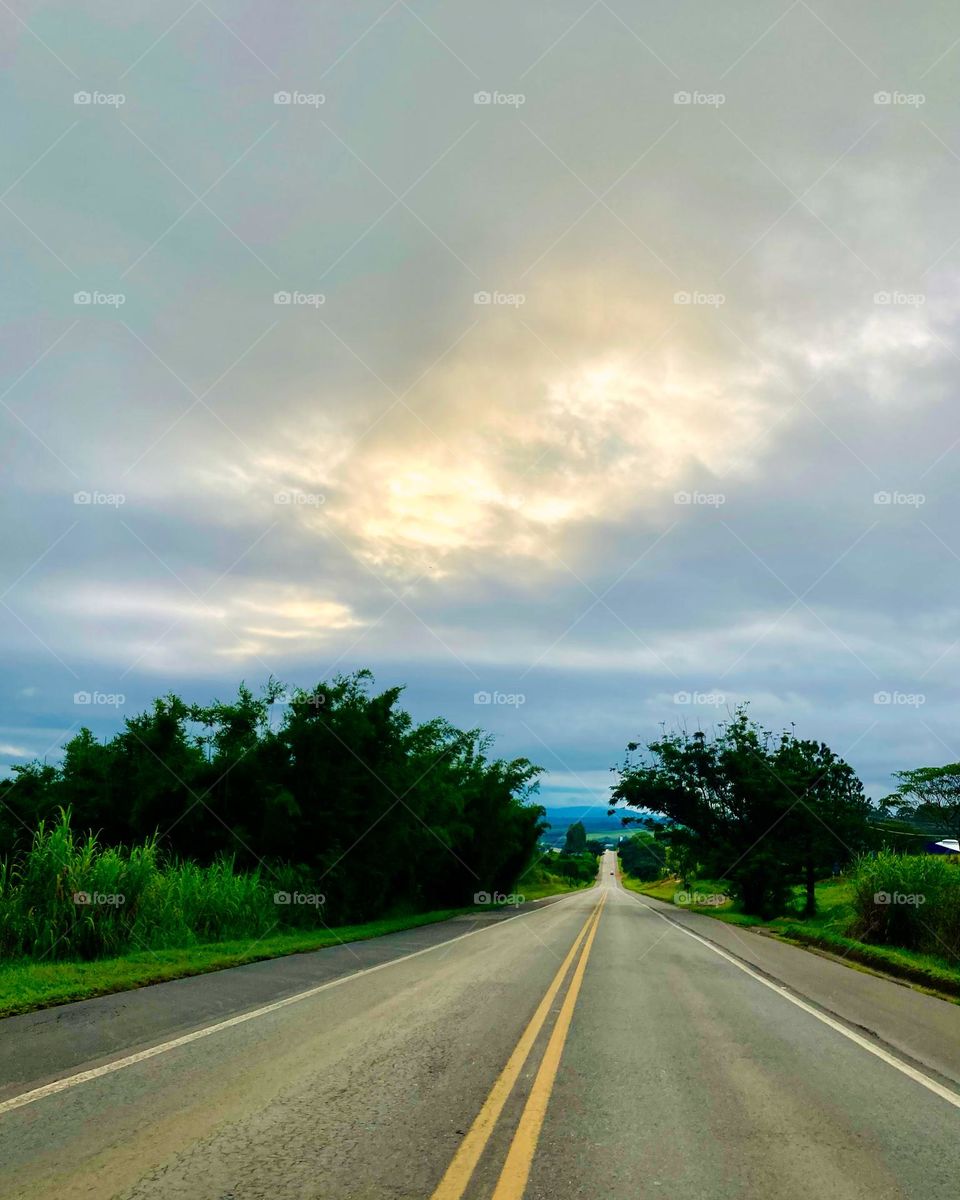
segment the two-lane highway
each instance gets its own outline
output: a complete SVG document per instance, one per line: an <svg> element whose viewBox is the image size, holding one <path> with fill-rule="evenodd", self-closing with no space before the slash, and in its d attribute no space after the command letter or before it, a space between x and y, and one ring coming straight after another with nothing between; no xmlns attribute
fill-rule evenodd
<svg viewBox="0 0 960 1200"><path fill-rule="evenodd" d="M5 1197L187 1197L205 1200L276 1198L467 1200L585 1197L793 1200L797 1197L954 1199L960 1191L960 1096L947 1053L942 1064L915 1062L779 984L618 885L609 854L596 887L460 936L448 925L444 940L381 960L271 1001L225 1013L145 1046L132 1040L127 1053L107 1036L106 1008L88 1009L84 1058L58 1074L42 1044L56 1035L56 1024L0 1023L0 1039L31 1035L44 1071L0 1094L0 1193ZM878 979L869 982L899 994L885 997L885 1018L902 1006L906 1043L912 1010L936 1004L935 1019L960 1040L960 1009ZM805 962L840 973L848 969L780 945L801 978ZM96 1020L103 1020L102 1058L88 1052L96 1042Z"/></svg>

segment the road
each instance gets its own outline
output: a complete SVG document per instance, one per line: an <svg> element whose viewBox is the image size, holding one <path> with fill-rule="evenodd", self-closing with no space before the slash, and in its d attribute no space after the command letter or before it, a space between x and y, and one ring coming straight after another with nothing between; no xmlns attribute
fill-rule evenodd
<svg viewBox="0 0 960 1200"><path fill-rule="evenodd" d="M960 1192L960 1008L773 941L648 902L620 888L609 856L596 887L495 921L454 923L345 948L182 982L0 1022L0 1194L4 1197L328 1200L565 1200L570 1197L796 1200L810 1195L833 1200L954 1200Z"/></svg>

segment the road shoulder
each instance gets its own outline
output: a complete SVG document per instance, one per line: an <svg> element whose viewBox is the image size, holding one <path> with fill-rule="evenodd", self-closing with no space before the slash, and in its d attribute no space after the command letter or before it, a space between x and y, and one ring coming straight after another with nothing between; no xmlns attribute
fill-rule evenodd
<svg viewBox="0 0 960 1200"><path fill-rule="evenodd" d="M849 968L845 964L773 938L699 914L679 911L675 906L622 889L631 899L731 954L754 969L863 1034L878 1039L909 1060L960 1088L960 1006L925 994L899 982Z"/></svg>
<svg viewBox="0 0 960 1200"><path fill-rule="evenodd" d="M469 914L361 941L256 962L38 1010L0 1020L0 1101L68 1073L103 1063L315 987L450 942L463 936L583 893L571 891L509 908Z"/></svg>

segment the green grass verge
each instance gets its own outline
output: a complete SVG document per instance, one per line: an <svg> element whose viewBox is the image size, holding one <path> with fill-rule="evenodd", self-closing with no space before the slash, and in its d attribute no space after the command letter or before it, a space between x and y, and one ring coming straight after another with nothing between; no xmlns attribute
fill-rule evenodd
<svg viewBox="0 0 960 1200"><path fill-rule="evenodd" d="M943 958L896 947L869 944L849 937L845 933L853 916L851 884L843 878L818 882L816 888L818 912L813 918L801 918L795 913L767 920L741 912L733 899L721 906L684 904L677 907L741 926L759 926L792 943L824 950L854 964L882 972L952 997L960 997L960 968ZM628 889L673 904L680 885L676 878L647 883L624 876L622 882ZM722 880L688 881L688 893L724 894L726 889ZM793 902L798 911L803 899L802 889L796 889Z"/></svg>
<svg viewBox="0 0 960 1200"><path fill-rule="evenodd" d="M960 969L941 958L901 948L869 944L827 930L812 928L808 924L788 923L777 928L778 935L788 941L825 950L846 960L908 981L928 989L960 999Z"/></svg>
<svg viewBox="0 0 960 1200"><path fill-rule="evenodd" d="M672 903L674 894L679 885L675 879L662 880L651 883L638 880L625 873L621 873L621 883L628 890L647 895L668 903Z"/></svg>
<svg viewBox="0 0 960 1200"><path fill-rule="evenodd" d="M539 900L553 895L576 891L592 886L593 881L587 882L575 881L555 875L548 875L544 877L521 882L516 885L517 892L524 897L524 901Z"/></svg>
<svg viewBox="0 0 960 1200"><path fill-rule="evenodd" d="M24 1012L262 960L322 949L341 943L367 939L444 920L473 910L460 908L408 915L320 931L295 931L271 934L259 940L244 939L175 949L146 950L117 957L88 961L41 962L24 960L0 964L0 1018Z"/></svg>
<svg viewBox="0 0 960 1200"><path fill-rule="evenodd" d="M103 959L47 962L24 959L0 964L0 1018L7 1016L263 960L323 949L346 942L364 940L445 920L481 909L472 907L434 911L382 919L372 922L315 931L293 931L271 934L258 940L244 939L203 944L182 948L147 950ZM516 886L526 902L590 886L544 873L538 878Z"/></svg>

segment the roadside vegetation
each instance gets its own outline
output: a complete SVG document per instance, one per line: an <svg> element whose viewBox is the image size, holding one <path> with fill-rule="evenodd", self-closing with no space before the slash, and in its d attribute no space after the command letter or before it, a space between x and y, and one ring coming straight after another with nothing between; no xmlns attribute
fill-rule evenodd
<svg viewBox="0 0 960 1200"><path fill-rule="evenodd" d="M890 943L863 940L863 936L855 936L858 920L855 905L855 879L845 877L817 881L818 912L813 918L803 917L804 892L796 888L792 902L782 915L768 920L743 912L739 902L732 897L726 881L699 877L682 881L672 876L652 881L639 880L624 872L622 882L628 889L677 906L680 910L700 913L727 923L761 929L783 939L828 952L847 962L895 976L940 993L960 998L960 962L937 943L937 952L925 952Z"/></svg>
<svg viewBox="0 0 960 1200"><path fill-rule="evenodd" d="M369 671L289 693L273 680L258 698L242 684L235 700L200 706L168 694L103 741L84 728L65 745L62 762L19 765L0 785L0 987L12 1012L37 980L43 995L71 998L308 948L435 920L474 907L478 893L510 894L525 875L530 900L581 885L568 863L539 864L545 810L533 801L540 769L527 760L491 758L491 739L478 730L459 730L441 718L417 724L400 705L402 688L376 692Z"/></svg>
<svg viewBox="0 0 960 1200"><path fill-rule="evenodd" d="M849 961L897 975L941 992L960 996L960 857L916 852L926 843L957 828L960 766L900 772L900 790L878 806L870 806L852 769L821 743L799 740L789 731L775 737L751 722L743 708L711 738L701 731L667 735L649 744L638 759L636 743L629 747L614 794L615 801L658 815L659 821L627 814L625 824L640 824L643 828L620 841L619 852L627 888L735 924L762 927L775 935L832 952Z"/></svg>
<svg viewBox="0 0 960 1200"><path fill-rule="evenodd" d="M362 924L327 928L276 931L257 938L248 937L195 943L185 947L134 950L124 954L91 960L72 959L26 958L0 963L0 1017L204 973L266 959L319 950L349 942L364 940L445 920L474 909L448 909L387 918Z"/></svg>

